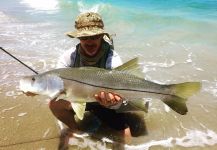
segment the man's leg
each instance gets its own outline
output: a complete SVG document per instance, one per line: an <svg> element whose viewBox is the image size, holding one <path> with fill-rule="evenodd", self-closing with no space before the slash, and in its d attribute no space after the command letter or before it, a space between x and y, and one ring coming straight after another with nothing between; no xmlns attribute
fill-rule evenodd
<svg viewBox="0 0 217 150"><path fill-rule="evenodd" d="M78 128L74 118L75 113L74 112L71 106L71 103L69 101L63 100L61 99L57 101L54 99L55 100L51 100L49 104L50 109L56 118L61 121L65 124L72 130L77 130L77 128Z"/></svg>
<svg viewBox="0 0 217 150"><path fill-rule="evenodd" d="M86 109L90 111L96 116L106 125L111 128L117 130L124 143L130 143L131 139L131 132L129 127L127 123L126 117L124 113L116 113L115 110L109 109L102 106L97 103L89 103L86 108Z"/></svg>
<svg viewBox="0 0 217 150"><path fill-rule="evenodd" d="M144 118L144 113L142 112L129 112L125 114L127 116L125 117L128 125L130 129L132 136L135 137L147 135L147 130Z"/></svg>
<svg viewBox="0 0 217 150"><path fill-rule="evenodd" d="M71 104L69 101L64 100L60 99L61 100L56 101L56 99L54 99L50 101L49 106L51 111L58 120L59 120L69 127L62 130L60 136L60 141L58 149L61 150L69 149L68 148L68 144L70 137L74 136L73 135L73 131L76 131L78 128L74 118L75 113L74 112L72 109Z"/></svg>

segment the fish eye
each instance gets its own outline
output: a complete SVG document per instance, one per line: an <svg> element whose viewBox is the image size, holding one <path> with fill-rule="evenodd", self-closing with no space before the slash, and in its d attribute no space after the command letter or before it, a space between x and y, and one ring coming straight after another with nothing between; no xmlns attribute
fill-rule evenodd
<svg viewBox="0 0 217 150"><path fill-rule="evenodd" d="M35 79L36 78L32 77L32 81L35 81Z"/></svg>

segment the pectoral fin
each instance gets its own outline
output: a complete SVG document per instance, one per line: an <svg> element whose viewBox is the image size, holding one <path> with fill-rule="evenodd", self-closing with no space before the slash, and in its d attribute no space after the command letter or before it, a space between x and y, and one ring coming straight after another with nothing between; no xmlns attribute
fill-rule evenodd
<svg viewBox="0 0 217 150"><path fill-rule="evenodd" d="M84 115L86 106L86 103L71 103L71 105L77 117L81 120L83 120Z"/></svg>

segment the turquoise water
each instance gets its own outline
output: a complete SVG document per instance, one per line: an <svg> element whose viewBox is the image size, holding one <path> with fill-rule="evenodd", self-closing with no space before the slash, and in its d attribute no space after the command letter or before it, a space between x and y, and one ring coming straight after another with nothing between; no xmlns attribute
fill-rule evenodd
<svg viewBox="0 0 217 150"><path fill-rule="evenodd" d="M158 102L152 102L150 111L146 121L149 135L135 138L132 145L127 145L125 149L159 149L160 146L163 149L217 149L217 123L216 119L217 109L217 71L215 67L217 63L217 0L143 0L139 1L121 0L95 0L91 1L79 0L0 0L0 46L8 50L39 72L45 71L55 67L56 59L66 50L78 43L78 40L70 39L63 34L74 29L74 20L77 15L82 12L91 11L97 12L101 14L105 23L105 29L113 35L116 50L124 61L128 60L136 56L140 57L141 65L143 66L144 78L160 83L175 83L187 81L199 81L203 83L202 91L188 100L189 113L185 116L180 116L169 110ZM16 82L11 79L19 79L22 75L31 74L33 73L21 66L5 54L0 52L1 79L0 83L1 87L0 90L4 89L7 96L12 97L16 96Z"/></svg>
<svg viewBox="0 0 217 150"><path fill-rule="evenodd" d="M73 30L74 20L78 13L89 10L98 12L104 17L105 27L111 34L117 34L114 38L117 51L129 51L135 54L134 49L140 52L146 49L151 49L146 46L156 42L158 43L164 41L185 44L207 44L211 47L215 47L217 36L217 6L216 1L206 1L198 0L184 1L178 0L174 1L170 0L165 1L161 0L152 0L135 2L129 1L80 1L64 0L60 1L54 0L50 0L45 4L40 2L36 3L31 0L15 0L17 1L10 0L6 1L1 1L1 6L0 7L3 13L5 13L15 19L24 23L17 25L21 28L26 25L24 32L28 32L25 34L34 34L40 37L40 32L47 31L48 38L54 35L58 35L57 38L59 42L63 39L69 40L64 35L65 32ZM63 50L58 45L62 44L55 41L55 37L52 42L42 41L42 44L49 45L55 43L58 49ZM16 32L16 28L11 25L6 29ZM35 23L35 25L30 25L31 23ZM24 48L29 47L26 44ZM16 38L17 44L20 45ZM132 43L127 45L124 43ZM11 36L5 33L6 36ZM35 39L30 40L34 41Z"/></svg>

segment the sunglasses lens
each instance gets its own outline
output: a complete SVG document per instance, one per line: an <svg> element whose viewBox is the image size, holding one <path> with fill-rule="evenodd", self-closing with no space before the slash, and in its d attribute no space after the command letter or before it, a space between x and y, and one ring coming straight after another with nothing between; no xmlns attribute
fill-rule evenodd
<svg viewBox="0 0 217 150"><path fill-rule="evenodd" d="M79 37L80 40L87 40L89 38L87 37Z"/></svg>
<svg viewBox="0 0 217 150"><path fill-rule="evenodd" d="M79 37L80 40L89 40L87 39L92 40L96 40L100 38L101 36L102 35L98 35L94 36L89 36L83 37Z"/></svg>
<svg viewBox="0 0 217 150"><path fill-rule="evenodd" d="M99 39L101 36L102 35L98 35L90 37L93 39L91 40L94 40Z"/></svg>

